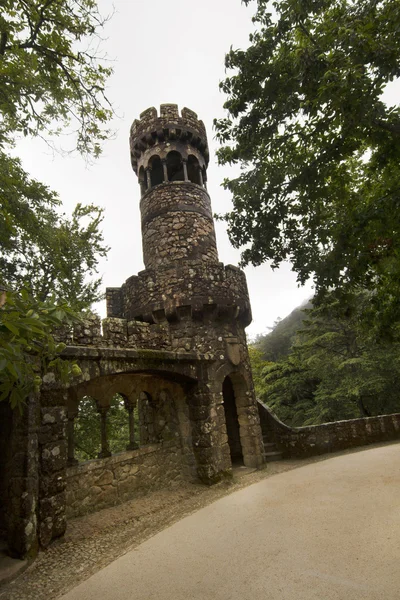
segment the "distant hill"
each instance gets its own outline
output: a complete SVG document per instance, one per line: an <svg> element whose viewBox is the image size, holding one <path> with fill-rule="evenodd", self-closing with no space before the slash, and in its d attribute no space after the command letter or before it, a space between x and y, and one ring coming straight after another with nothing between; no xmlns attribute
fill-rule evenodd
<svg viewBox="0 0 400 600"><path fill-rule="evenodd" d="M270 333L257 336L253 344L258 349L262 351L265 360L275 362L287 356L294 341L298 330L302 328L303 321L306 317L304 310L312 307L312 301L310 300L304 304L296 308L286 317L278 321Z"/></svg>

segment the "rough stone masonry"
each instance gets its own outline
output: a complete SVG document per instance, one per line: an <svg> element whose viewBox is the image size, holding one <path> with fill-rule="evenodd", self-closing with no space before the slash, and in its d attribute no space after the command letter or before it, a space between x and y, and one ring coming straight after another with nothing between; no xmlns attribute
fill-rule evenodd
<svg viewBox="0 0 400 600"><path fill-rule="evenodd" d="M51 374L47 375L40 397L31 398L25 416L4 415L4 423L16 422L7 445L19 451L3 453L0 492L3 511L0 535L6 538L10 553L20 556L33 553L64 533L68 516L75 516L126 500L174 480L197 479L209 485L231 475L235 463L258 468L264 461L264 449L245 336L245 328L252 319L245 276L239 269L219 262L210 198L207 189L208 144L204 125L193 111L184 108L180 115L176 104L163 104L159 116L155 108L147 109L132 125L130 139L132 167L138 177L141 193L140 209L145 270L129 278L121 287L107 289L107 317L102 324L96 315L59 336L68 344L63 357L77 359L83 374L68 385L62 384ZM100 426L99 459L84 463L75 460L74 433L82 397L91 397L97 408ZM117 393L124 399L129 433L124 454L110 456L107 421L111 402Z"/></svg>

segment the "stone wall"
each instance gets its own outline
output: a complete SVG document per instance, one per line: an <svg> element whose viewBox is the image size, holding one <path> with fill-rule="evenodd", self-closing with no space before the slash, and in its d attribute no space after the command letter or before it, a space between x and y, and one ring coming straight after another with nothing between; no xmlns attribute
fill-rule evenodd
<svg viewBox="0 0 400 600"><path fill-rule="evenodd" d="M179 307L189 308L196 319L202 318L202 312L206 313L206 318L210 318L210 311L214 310L214 317L224 317L229 320L240 319L245 327L251 322L251 311L245 274L239 269L231 265L225 266L221 263L206 263L202 261L182 261L176 264L154 270L150 269L140 272L138 276L130 277L121 288L107 288L107 313L109 317L123 317L129 320L136 319L152 322L163 319L176 320L179 316Z"/></svg>
<svg viewBox="0 0 400 600"><path fill-rule="evenodd" d="M7 402L1 403L0 418L0 449L1 453L0 476L0 510L1 514L0 525L2 538L7 542L9 553L13 556L23 557L34 555L37 548L37 528L38 486L39 482L38 473L38 424L39 414L37 398L32 395L27 401L23 411L12 410Z"/></svg>
<svg viewBox="0 0 400 600"><path fill-rule="evenodd" d="M66 497L68 518L75 517L126 501L155 489L167 486L184 478L186 473L184 457L180 449L173 443L168 443L147 445L135 450L114 455L108 458L89 461L67 469L67 493Z"/></svg>
<svg viewBox="0 0 400 600"><path fill-rule="evenodd" d="M99 349L106 348L125 348L130 349L178 352L179 353L201 353L206 360L225 360L232 344L238 347L239 355L238 360L247 367L248 363L246 337L241 323L236 320L228 326L223 319L218 319L218 312L225 309L211 304L207 312L207 306L202 305L199 309L199 320L193 321L194 307L179 307L177 320L167 321L163 313L163 322L150 324L145 322L111 317L102 320L103 334L101 334L100 318L96 315L88 316L85 321L76 325L68 335L71 340L71 346L95 347ZM58 339L63 340L61 334Z"/></svg>
<svg viewBox="0 0 400 600"><path fill-rule="evenodd" d="M66 404L65 393L53 396L42 392L40 413L39 444L40 478L39 485L39 508L38 512L39 520L39 539L42 546L46 548L52 539L59 537L64 534L66 528L65 511L65 473L67 458L67 442L66 438L67 410L65 406L56 405L60 403Z"/></svg>
<svg viewBox="0 0 400 600"><path fill-rule="evenodd" d="M271 442L275 442L277 446L283 453L283 458L297 458L328 453L379 442L400 440L400 414L383 415L374 417L332 422L319 425L296 428L291 428L280 421L260 400L258 404L259 409L260 421L264 439Z"/></svg>
<svg viewBox="0 0 400 600"><path fill-rule="evenodd" d="M141 205L142 238L144 263L147 269L153 269L170 263L176 260L202 260L208 262L218 262L218 255L210 199L205 189L198 185L184 181L165 182L148 190L142 198Z"/></svg>
<svg viewBox="0 0 400 600"><path fill-rule="evenodd" d="M10 512L9 505L9 496L8 491L10 471L10 446L13 420L12 410L10 404L7 402L0 402L0 508L0 538L5 539L7 538L7 516Z"/></svg>

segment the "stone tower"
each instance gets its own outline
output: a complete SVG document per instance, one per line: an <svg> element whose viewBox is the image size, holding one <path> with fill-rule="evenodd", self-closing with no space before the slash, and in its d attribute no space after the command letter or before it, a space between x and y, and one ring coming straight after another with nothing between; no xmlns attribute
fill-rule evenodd
<svg viewBox="0 0 400 600"><path fill-rule="evenodd" d="M210 482L220 478L237 460L248 466L259 466L263 461L263 448L244 330L251 320L251 310L244 272L231 265L225 266L219 262L210 199L207 189L207 169L209 154L205 127L194 112L184 107L180 114L176 104L163 104L158 117L156 108L148 108L132 125L130 137L131 163L139 181L141 192L140 209L145 270L129 278L122 287L107 289L107 316L163 326L165 341L158 346L160 350L170 348L177 353L177 360L186 353L195 353L198 358L196 385L188 388L188 402L191 421L193 446L200 478Z"/></svg>

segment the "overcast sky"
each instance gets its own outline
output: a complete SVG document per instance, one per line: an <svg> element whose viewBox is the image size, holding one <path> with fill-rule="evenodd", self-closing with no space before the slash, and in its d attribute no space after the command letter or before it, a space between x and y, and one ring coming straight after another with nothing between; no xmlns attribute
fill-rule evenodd
<svg viewBox="0 0 400 600"><path fill-rule="evenodd" d="M238 0L206 0L196 3L179 0L115 0L115 13L105 29L103 48L114 62L114 74L110 80L108 94L119 116L114 122L115 138L105 144L102 156L94 165L88 166L81 157L69 158L53 156L42 142L23 142L16 149L29 173L59 192L66 212L70 212L77 202L98 204L106 209L104 231L106 243L111 247L107 260L100 263L100 272L103 276L104 286L119 286L130 276L143 269L139 208L140 192L136 177L131 169L129 150L129 131L131 123L146 108L164 103L177 103L180 108L187 106L196 112L206 125L211 155L208 173L208 186L214 212L223 213L230 208L230 195L222 189L221 182L233 170L217 166L215 155L216 145L212 124L214 118L222 116L224 98L217 85L224 77L224 56L230 47L246 47L252 28L251 18L255 8L255 1L246 7ZM246 271L253 312L253 322L247 330L250 337L266 331L278 317L284 317L312 294L311 286L299 288L289 265L274 271L265 265L257 268L247 267ZM237 265L240 253L231 247L223 224L219 222L216 227L220 261ZM113 11L110 0L102 0L98 3L104 15ZM105 317L105 301L95 309Z"/></svg>

